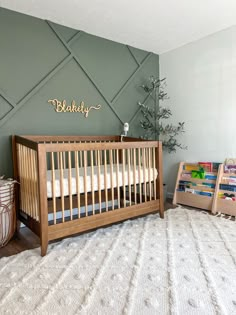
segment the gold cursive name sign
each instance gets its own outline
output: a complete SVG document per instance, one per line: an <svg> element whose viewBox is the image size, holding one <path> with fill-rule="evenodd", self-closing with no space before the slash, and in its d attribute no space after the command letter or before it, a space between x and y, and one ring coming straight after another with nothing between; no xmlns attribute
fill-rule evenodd
<svg viewBox="0 0 236 315"><path fill-rule="evenodd" d="M89 106L91 107L85 106L85 105L84 101L81 101L80 105L76 105L75 101L73 100L72 99L71 105L67 105L66 102L66 100L60 101L57 99L52 99L48 100L48 103L51 103L51 105L55 106L55 111L59 113L63 113L67 112L74 113L80 113L84 114L84 117L87 118L89 113L92 109L96 110L100 110L101 109L101 105L99 104L96 106Z"/></svg>

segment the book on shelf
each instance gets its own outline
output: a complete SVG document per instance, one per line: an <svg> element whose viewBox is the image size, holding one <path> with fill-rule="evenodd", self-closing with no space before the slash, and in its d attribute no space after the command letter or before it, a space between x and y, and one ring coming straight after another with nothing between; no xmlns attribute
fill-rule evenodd
<svg viewBox="0 0 236 315"><path fill-rule="evenodd" d="M198 162L199 165L207 172L217 172L221 163L217 162Z"/></svg>
<svg viewBox="0 0 236 315"><path fill-rule="evenodd" d="M200 193L198 194L205 196L209 196L210 197L214 195L214 192L204 191L200 191Z"/></svg>
<svg viewBox="0 0 236 315"><path fill-rule="evenodd" d="M187 171L198 170L199 170L199 168L198 164L194 163L188 163L183 165L183 169Z"/></svg>
<svg viewBox="0 0 236 315"><path fill-rule="evenodd" d="M205 179L210 180L216 180L217 179L217 175L207 174L205 174Z"/></svg>
<svg viewBox="0 0 236 315"><path fill-rule="evenodd" d="M191 193L197 195L204 196L208 196L210 197L214 195L214 192L205 190L197 190L189 188L187 188L186 187L185 192Z"/></svg>
<svg viewBox="0 0 236 315"><path fill-rule="evenodd" d="M191 178L191 172L187 171L188 172L182 172L181 175L182 178Z"/></svg>
<svg viewBox="0 0 236 315"><path fill-rule="evenodd" d="M223 163L217 162L212 162L212 171L214 172L218 172L219 166Z"/></svg>
<svg viewBox="0 0 236 315"><path fill-rule="evenodd" d="M228 176L230 177L223 176L221 180L221 181L223 184L236 185L236 177Z"/></svg>
<svg viewBox="0 0 236 315"><path fill-rule="evenodd" d="M195 192L195 190L191 188L185 188L185 192L194 194Z"/></svg>
<svg viewBox="0 0 236 315"><path fill-rule="evenodd" d="M210 162L198 162L199 166L203 168L206 172L212 172L213 168L213 164Z"/></svg>
<svg viewBox="0 0 236 315"><path fill-rule="evenodd" d="M227 184L220 184L219 187L221 190L226 190L236 192L236 185L232 185L231 183L231 185Z"/></svg>
<svg viewBox="0 0 236 315"><path fill-rule="evenodd" d="M226 165L225 163L224 168L224 173L232 173L236 174L236 165Z"/></svg>
<svg viewBox="0 0 236 315"><path fill-rule="evenodd" d="M215 188L215 184L214 183L210 183L205 182L201 183L205 186L209 187L214 189Z"/></svg>

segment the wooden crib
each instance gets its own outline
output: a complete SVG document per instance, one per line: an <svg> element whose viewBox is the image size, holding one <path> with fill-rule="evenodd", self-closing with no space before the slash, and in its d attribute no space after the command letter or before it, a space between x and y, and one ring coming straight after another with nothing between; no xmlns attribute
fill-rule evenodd
<svg viewBox="0 0 236 315"><path fill-rule="evenodd" d="M15 177L19 183L18 208L18 218L36 234L40 237L41 245L41 256L46 255L49 241L110 224L149 213L159 211L160 217L164 218L162 171L162 143L157 141L145 141L135 138L116 136L13 136L13 156Z"/></svg>

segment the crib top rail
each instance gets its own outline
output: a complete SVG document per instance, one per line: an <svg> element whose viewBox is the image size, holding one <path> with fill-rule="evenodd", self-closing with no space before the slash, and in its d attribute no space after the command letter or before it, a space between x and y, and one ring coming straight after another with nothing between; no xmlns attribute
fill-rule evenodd
<svg viewBox="0 0 236 315"><path fill-rule="evenodd" d="M16 135L17 139L26 139L33 142L38 143L36 144L43 143L49 143L56 142L54 143L63 142L86 142L111 141L120 141L120 136L113 135L97 136L91 136L71 135L21 135Z"/></svg>
<svg viewBox="0 0 236 315"><path fill-rule="evenodd" d="M121 136L46 136L42 135L38 136L25 135L23 136L15 136L15 141L30 148L34 150L38 150L40 148L44 148L45 152L51 152L74 151L78 151L105 150L123 149L136 148L145 148L160 147L160 141L155 141L145 140L137 138L127 137L123 137L121 142Z"/></svg>

